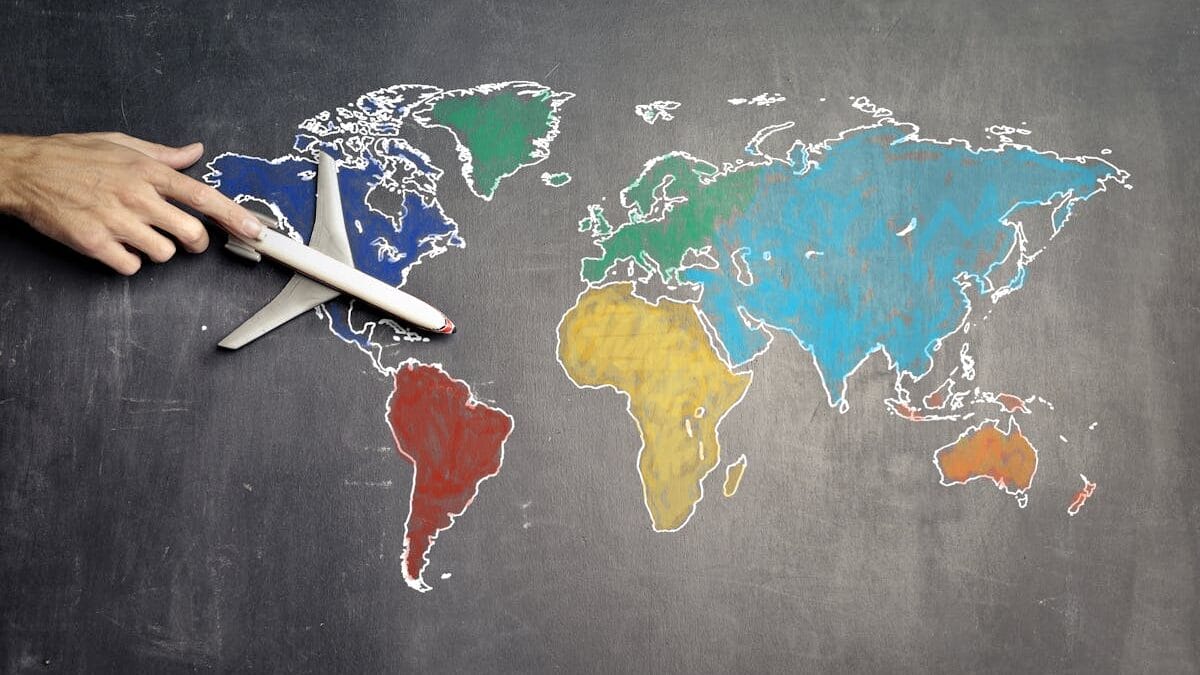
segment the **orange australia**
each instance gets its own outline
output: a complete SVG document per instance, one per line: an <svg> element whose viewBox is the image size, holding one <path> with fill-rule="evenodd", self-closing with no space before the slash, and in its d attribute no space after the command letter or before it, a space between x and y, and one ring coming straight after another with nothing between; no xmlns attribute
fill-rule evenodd
<svg viewBox="0 0 1200 675"><path fill-rule="evenodd" d="M988 420L977 426L969 428L955 441L935 451L933 460L941 476L941 485L962 485L977 479L988 479L1004 492L1015 497L1022 508L1027 504L1029 488L1037 469L1037 451L1021 432L1019 425L1010 416L1007 431L1001 431L999 420Z"/></svg>

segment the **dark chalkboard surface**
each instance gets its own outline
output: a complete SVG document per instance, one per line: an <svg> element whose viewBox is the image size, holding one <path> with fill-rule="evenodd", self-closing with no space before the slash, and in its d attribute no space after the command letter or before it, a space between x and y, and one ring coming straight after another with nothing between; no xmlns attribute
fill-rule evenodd
<svg viewBox="0 0 1200 675"><path fill-rule="evenodd" d="M9 220L0 221L0 663L5 672L299 671L303 672L546 671L1196 672L1200 667L1200 457L1197 453L1197 255L1200 9L1195 2L415 3L6 2L0 11L0 130L11 133L116 130L163 143L205 142L207 161L225 150L272 158L288 153L300 121L392 84L419 83L449 89L522 79L572 93L549 159L506 179L490 203L471 195L447 138L428 141L432 160L447 171L438 196L468 244L413 272L407 287L452 315L462 330L451 339L410 344L408 356L440 364L514 419L504 465L430 555L428 593L413 592L400 573L412 467L398 458L384 414L392 383L314 317L302 317L236 354L214 344L280 289L289 273L271 265L248 266L216 247L122 278ZM1040 449L1039 475L1024 509L988 485L940 486L929 453L955 436L899 421L882 405L895 379L881 358L866 362L849 386L850 415L831 409L806 353L781 341L756 365L753 387L721 427L727 458L750 457L738 495L726 500L714 475L694 520L673 535L651 531L637 474L638 433L617 394L576 389L556 360L556 325L580 292L579 260L596 252L576 225L591 203L611 203L649 158L677 149L717 162L736 159L757 128L793 119L793 135L813 142L869 121L847 101L864 94L933 137L983 141L986 126L1022 122L1035 131L1028 142L1075 156L1108 148L1135 188L1089 202L1031 270L1031 280L971 337L981 378L1053 401L1055 411L1021 424ZM673 121L645 125L633 107L657 100L680 101ZM1077 517L1065 513L1081 471L1100 486ZM786 104L733 107L726 99L778 92ZM565 188L543 186L540 172L571 172Z"/></svg>

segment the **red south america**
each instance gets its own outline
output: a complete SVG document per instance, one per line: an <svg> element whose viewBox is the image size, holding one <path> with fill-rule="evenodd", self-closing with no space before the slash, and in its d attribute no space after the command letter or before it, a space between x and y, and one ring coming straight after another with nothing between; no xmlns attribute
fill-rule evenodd
<svg viewBox="0 0 1200 675"><path fill-rule="evenodd" d="M409 586L421 591L429 590L422 577L430 549L439 532L448 529L472 502L482 481L498 473L503 460L503 446L513 427L513 419L502 410L490 407L474 399L467 383L451 377L439 367L410 360L401 365L395 375L395 388L388 401L387 418L400 455L413 464L414 474L409 513L404 537L403 574Z"/></svg>

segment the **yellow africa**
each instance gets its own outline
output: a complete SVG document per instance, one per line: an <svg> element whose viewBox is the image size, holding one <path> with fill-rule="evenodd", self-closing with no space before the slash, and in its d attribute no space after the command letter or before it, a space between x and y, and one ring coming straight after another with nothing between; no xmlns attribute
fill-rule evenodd
<svg viewBox="0 0 1200 675"><path fill-rule="evenodd" d="M645 500L656 531L677 530L686 523L702 495L701 482L718 464L721 455L716 431L721 419L743 396L751 381L751 373L734 374L715 354L692 306L664 300L655 307L632 295L632 284L620 283L586 290L559 325L559 358L568 375L580 386L598 387L611 386L629 397L629 411L638 424L644 443L638 460Z"/></svg>

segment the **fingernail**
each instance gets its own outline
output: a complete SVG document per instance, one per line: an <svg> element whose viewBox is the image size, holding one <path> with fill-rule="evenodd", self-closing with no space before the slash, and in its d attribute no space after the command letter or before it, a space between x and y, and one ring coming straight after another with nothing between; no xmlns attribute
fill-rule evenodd
<svg viewBox="0 0 1200 675"><path fill-rule="evenodd" d="M257 218L249 217L242 222L244 236L257 240L261 239L263 235L263 225Z"/></svg>

